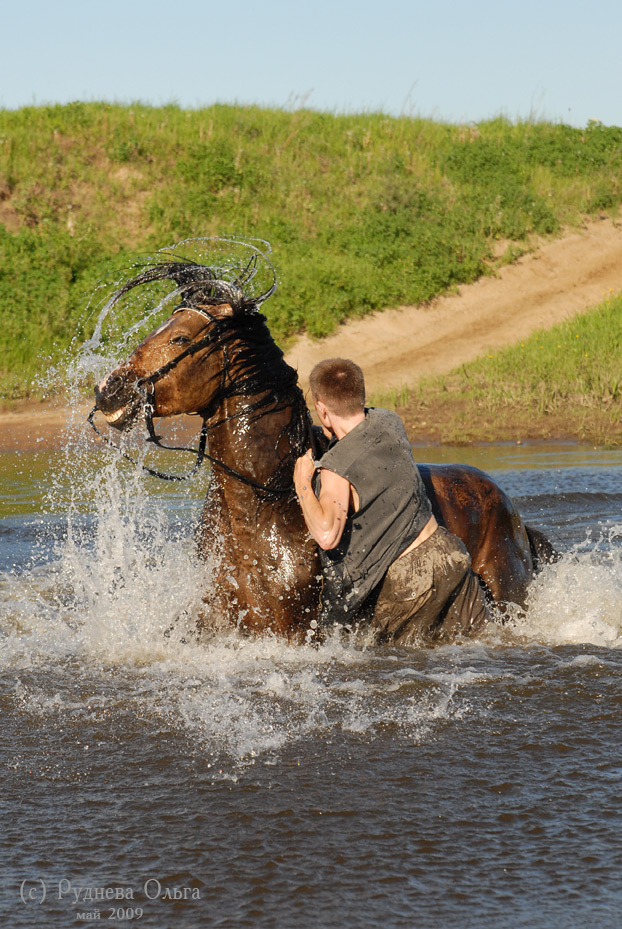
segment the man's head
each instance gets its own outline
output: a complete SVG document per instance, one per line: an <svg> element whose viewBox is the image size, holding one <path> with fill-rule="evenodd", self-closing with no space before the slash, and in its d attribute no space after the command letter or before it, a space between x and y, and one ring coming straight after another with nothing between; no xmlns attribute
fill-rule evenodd
<svg viewBox="0 0 622 929"><path fill-rule="evenodd" d="M310 375L310 388L317 408L318 400L336 415L347 419L363 411L365 406L365 389L364 376L360 367L348 359L335 358L323 360L314 367Z"/></svg>

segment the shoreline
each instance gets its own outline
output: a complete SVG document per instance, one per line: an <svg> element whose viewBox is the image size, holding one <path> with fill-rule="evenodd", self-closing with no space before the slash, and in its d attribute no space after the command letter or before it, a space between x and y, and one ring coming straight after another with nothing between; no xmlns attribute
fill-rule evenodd
<svg viewBox="0 0 622 929"><path fill-rule="evenodd" d="M420 409L415 406L396 409L405 423L408 436L413 447L479 447L504 444L512 446L529 445L589 446L594 448L609 449L622 447L622 422L604 432L596 416L590 420L591 429L587 428L584 420L573 425L566 417L553 417L528 413L521 416L513 413L510 421L493 423L484 419L470 422L467 430L462 423L456 423L455 409L447 409L445 405L432 404ZM87 418L92 408L91 403L80 404L76 407L63 406L61 400L36 402L31 400L13 401L10 409L0 410L0 453L14 452L57 451L73 446L82 440L95 447L102 442L88 426ZM193 436L196 431L196 417L188 417L188 429Z"/></svg>

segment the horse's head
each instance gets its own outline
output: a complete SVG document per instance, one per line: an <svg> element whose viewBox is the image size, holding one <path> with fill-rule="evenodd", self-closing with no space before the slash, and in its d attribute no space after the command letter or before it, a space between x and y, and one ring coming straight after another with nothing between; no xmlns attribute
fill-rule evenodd
<svg viewBox="0 0 622 929"><path fill-rule="evenodd" d="M188 413L209 413L229 362L228 349L247 319L256 323L264 319L256 310L276 289L274 269L264 254L252 243L238 242L228 239L204 240L212 249L233 250L233 257L217 253L218 265L205 265L177 254L177 246L165 255L165 259L149 266L114 293L104 308L100 320L127 294L136 288L169 286L169 292L164 300L178 299L181 304L165 322L149 334L128 359L107 375L95 390L96 405L113 427L123 429L133 424L147 404L151 415L160 417ZM193 242L184 242L178 248L189 249Z"/></svg>
<svg viewBox="0 0 622 929"><path fill-rule="evenodd" d="M250 287L256 263L253 258L233 280L224 279L224 270L179 260L152 266L118 290L104 307L101 318L129 291L140 284L176 284L155 307L158 313L168 300L181 300L181 305L133 351L129 358L108 374L95 389L96 407L105 417L109 425L123 431L144 417L152 441L160 444L153 427L153 418L198 413L204 421L202 440L204 444L209 430L209 449L222 447L221 455L245 461L246 482L268 494L289 494L294 461L309 445L309 421L303 394L297 383L297 372L285 363L281 349L275 343L258 306L274 291L274 282L265 292L245 294L243 285Z"/></svg>
<svg viewBox="0 0 622 929"><path fill-rule="evenodd" d="M164 417L185 413L204 413L209 409L221 383L223 367L219 334L235 314L230 304L203 307L180 307L161 325L149 334L128 359L108 374L95 389L96 406L104 415L110 425L118 429L128 428L136 421L148 401L153 416Z"/></svg>

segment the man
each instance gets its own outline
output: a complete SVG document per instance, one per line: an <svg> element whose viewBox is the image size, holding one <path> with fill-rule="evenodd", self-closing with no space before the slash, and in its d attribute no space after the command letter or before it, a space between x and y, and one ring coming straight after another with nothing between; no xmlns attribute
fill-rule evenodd
<svg viewBox="0 0 622 929"><path fill-rule="evenodd" d="M362 607L374 606L371 622L379 639L405 645L448 641L460 634L472 634L487 621L482 589L471 569L470 557L461 541L437 524L401 420L393 411L365 407L364 373L352 361L336 358L320 362L310 374L310 388L324 434L330 441L329 448L316 465L310 452L297 460L294 473L295 488L309 532L320 547L324 579L322 603L324 621L353 622ZM313 489L313 478L319 467L319 488Z"/></svg>

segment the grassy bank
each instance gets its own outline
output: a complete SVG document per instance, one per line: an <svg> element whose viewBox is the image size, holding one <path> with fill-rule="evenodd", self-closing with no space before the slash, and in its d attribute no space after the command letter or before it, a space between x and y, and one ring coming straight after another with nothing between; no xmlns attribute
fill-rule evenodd
<svg viewBox="0 0 622 929"><path fill-rule="evenodd" d="M525 441L531 439L564 438L610 447L622 447L622 296L612 296L587 313L548 330L534 333L531 337L508 349L482 357L447 376L422 382L416 390L383 399L400 408L414 441L420 436L455 444L492 440Z"/></svg>
<svg viewBox="0 0 622 929"><path fill-rule="evenodd" d="M328 333L340 320L386 306L423 301L488 272L495 262L512 260L533 235L550 235L588 215L616 211L622 199L622 129L592 123L583 130L552 124L512 123L501 119L466 127L382 115L336 116L303 110L292 112L246 107L216 106L200 110L78 103L0 112L0 389L6 396L27 394L31 379L77 337L89 335L85 307L93 287L137 255L189 237L228 233L263 237L271 242L281 288L265 307L273 333L282 342L304 328L317 335Z"/></svg>

